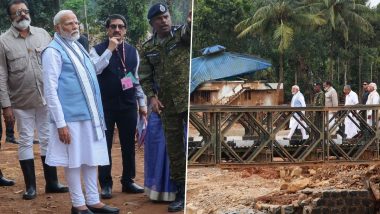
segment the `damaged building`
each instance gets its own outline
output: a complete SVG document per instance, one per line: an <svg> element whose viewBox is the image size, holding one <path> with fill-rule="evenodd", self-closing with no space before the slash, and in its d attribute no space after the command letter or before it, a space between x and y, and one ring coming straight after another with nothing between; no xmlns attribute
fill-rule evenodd
<svg viewBox="0 0 380 214"><path fill-rule="evenodd" d="M278 88L278 83L268 83L264 81L250 80L242 80L236 77L253 73L264 70L272 66L268 61L250 55L228 52L223 46L217 45L202 50L202 56L192 59L191 92L190 101L192 105L231 105L254 106L270 106L283 104L284 98L283 83Z"/></svg>

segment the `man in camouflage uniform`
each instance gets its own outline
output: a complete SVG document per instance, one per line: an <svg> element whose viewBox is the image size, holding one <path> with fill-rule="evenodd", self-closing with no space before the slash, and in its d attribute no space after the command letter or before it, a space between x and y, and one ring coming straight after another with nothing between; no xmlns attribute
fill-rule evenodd
<svg viewBox="0 0 380 214"><path fill-rule="evenodd" d="M170 159L171 177L175 182L178 190L175 201L170 204L168 208L168 212L176 212L184 209L186 156L184 130L187 126L188 112L188 98L190 50L191 27L191 13L189 13L187 24L180 26L172 26L171 17L166 5L160 3L152 6L148 13L149 22L153 29L154 34L143 46L141 53L141 59L140 82L147 96L152 107L152 111L160 113L163 122L169 158Z"/></svg>
<svg viewBox="0 0 380 214"><path fill-rule="evenodd" d="M315 94L313 100L313 106L324 106L325 104L325 96L323 91L322 90L322 84L320 83L315 83L314 86L314 90ZM322 130L323 119L322 118L323 115L321 111L317 111L314 115L314 123L319 130Z"/></svg>

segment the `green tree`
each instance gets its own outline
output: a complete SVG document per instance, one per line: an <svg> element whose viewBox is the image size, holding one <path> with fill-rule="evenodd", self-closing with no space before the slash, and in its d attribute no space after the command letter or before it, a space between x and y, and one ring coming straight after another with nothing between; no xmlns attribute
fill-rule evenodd
<svg viewBox="0 0 380 214"><path fill-rule="evenodd" d="M128 26L128 36L131 43L135 45L140 44L146 39L146 33L148 29L148 23L146 18L147 10L147 0L112 0L106 1L100 0L96 0L98 8L97 14L98 16L98 24L105 26L104 25L106 20L109 15L114 14L120 14L126 17Z"/></svg>
<svg viewBox="0 0 380 214"><path fill-rule="evenodd" d="M330 31L330 39L328 67L329 76L332 80L333 75L334 57L334 49L336 49L336 39L339 34L343 37L345 42L349 42L349 30L353 28L357 29L360 31L368 33L373 31L371 24L364 18L359 14L362 13L369 12L369 8L363 4L359 3L354 0L312 0L307 4L310 6L311 10L322 14L324 18L327 22L327 26Z"/></svg>
<svg viewBox="0 0 380 214"><path fill-rule="evenodd" d="M53 23L53 18L55 14L59 11L60 7L60 0L45 0L37 1L27 0L29 5L30 13L32 21L32 25L37 26L43 28L52 34L54 32ZM4 31L8 29L11 23L6 12L6 10L9 0L0 0L0 16L3 17L0 21L0 31Z"/></svg>
<svg viewBox="0 0 380 214"><path fill-rule="evenodd" d="M234 26L243 19L247 17L248 12L252 9L255 8L257 3L247 0L197 0L195 2L193 14L194 18L193 23L193 56L199 56L200 54L199 50L206 47L218 44L226 47L228 51L250 52L249 47L252 47L250 39L240 41L236 39L237 33L233 31Z"/></svg>
<svg viewBox="0 0 380 214"><path fill-rule="evenodd" d="M320 13L315 15L303 12L302 7L298 8L295 1L274 0L261 7L255 12L253 16L242 21L235 26L235 30L239 32L238 39L247 36L269 37L278 43L277 48L279 59L279 77L278 82L283 84L284 78L284 58L285 52L290 46L294 37L297 26L314 25L321 25L326 22L320 17Z"/></svg>

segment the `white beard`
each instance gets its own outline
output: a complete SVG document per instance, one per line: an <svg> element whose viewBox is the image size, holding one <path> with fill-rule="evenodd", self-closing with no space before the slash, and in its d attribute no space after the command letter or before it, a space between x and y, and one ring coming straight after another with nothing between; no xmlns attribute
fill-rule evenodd
<svg viewBox="0 0 380 214"><path fill-rule="evenodd" d="M61 37L69 41L75 41L79 39L80 38L80 34L79 31L74 35L72 35L68 33L63 31L63 34L62 32Z"/></svg>
<svg viewBox="0 0 380 214"><path fill-rule="evenodd" d="M13 20L12 25L18 29L23 30L27 29L30 25L31 21L31 19L27 20L25 19L19 22L14 21Z"/></svg>

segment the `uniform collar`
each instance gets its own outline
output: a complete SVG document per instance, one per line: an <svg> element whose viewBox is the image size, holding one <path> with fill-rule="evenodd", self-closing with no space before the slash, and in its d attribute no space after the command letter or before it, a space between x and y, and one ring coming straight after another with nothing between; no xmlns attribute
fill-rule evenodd
<svg viewBox="0 0 380 214"><path fill-rule="evenodd" d="M158 36L156 32L155 32L153 37L154 43L155 44L161 44L160 41L165 41L169 39L167 38L173 38L174 36L174 29L172 26L172 28L169 35L163 38L158 38Z"/></svg>

